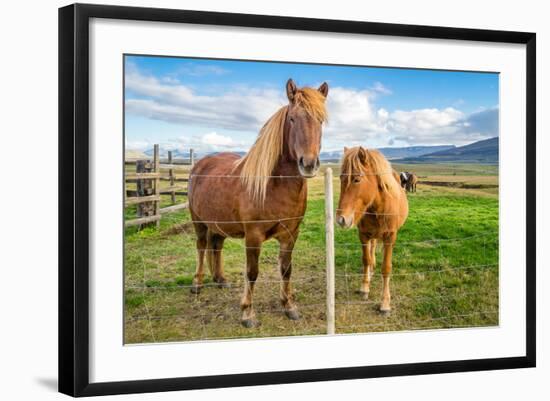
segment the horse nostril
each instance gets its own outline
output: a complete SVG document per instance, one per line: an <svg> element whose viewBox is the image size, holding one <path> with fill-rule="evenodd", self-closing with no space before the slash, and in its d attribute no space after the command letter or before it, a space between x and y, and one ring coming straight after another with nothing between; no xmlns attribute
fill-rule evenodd
<svg viewBox="0 0 550 401"><path fill-rule="evenodd" d="M302 155L299 160L299 165L303 168L309 170L313 170L318 168L319 164L319 160L318 158L312 159L314 158L304 158Z"/></svg>
<svg viewBox="0 0 550 401"><path fill-rule="evenodd" d="M337 221L337 222L340 226L344 226L345 224L345 218L342 216L338 216Z"/></svg>

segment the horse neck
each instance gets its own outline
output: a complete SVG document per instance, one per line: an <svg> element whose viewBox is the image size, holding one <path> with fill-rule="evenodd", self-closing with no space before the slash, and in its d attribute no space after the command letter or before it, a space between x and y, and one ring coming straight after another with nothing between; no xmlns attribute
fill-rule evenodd
<svg viewBox="0 0 550 401"><path fill-rule="evenodd" d="M298 169L296 161L286 160L280 157L278 162L273 171L272 176L289 176L299 178L305 182L305 178L300 177L300 173Z"/></svg>
<svg viewBox="0 0 550 401"><path fill-rule="evenodd" d="M289 130L288 124L285 123L284 127L282 152L272 173L273 176L282 176L286 177L285 180L288 190L293 191L300 192L306 188L307 188L306 179L302 177L298 169L297 161L292 152L289 146Z"/></svg>
<svg viewBox="0 0 550 401"><path fill-rule="evenodd" d="M372 176L373 184L368 186L370 186L370 188L376 188L374 197L367 209L378 210L384 209L385 205L385 198L383 193L379 187L379 182L377 177Z"/></svg>
<svg viewBox="0 0 550 401"><path fill-rule="evenodd" d="M282 152L274 169L273 175L287 175L298 176L300 175L296 158L290 148L289 143L289 127L287 123L284 124L283 141Z"/></svg>

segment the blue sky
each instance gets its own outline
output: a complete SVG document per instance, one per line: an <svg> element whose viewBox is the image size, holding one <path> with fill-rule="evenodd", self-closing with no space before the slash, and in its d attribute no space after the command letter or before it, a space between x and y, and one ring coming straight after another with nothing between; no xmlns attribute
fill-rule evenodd
<svg viewBox="0 0 550 401"><path fill-rule="evenodd" d="M191 147L199 151L245 150L250 147L263 123L280 107L286 104L285 83L290 76L300 86L317 86L326 81L330 86L327 102L329 121L323 132L323 150L337 150L344 146L362 145L368 147L452 144L460 145L498 135L499 76L493 73L460 72L368 67L195 59L169 57L125 56L125 117L126 146L130 149L146 149L159 142L163 148L184 149Z"/></svg>

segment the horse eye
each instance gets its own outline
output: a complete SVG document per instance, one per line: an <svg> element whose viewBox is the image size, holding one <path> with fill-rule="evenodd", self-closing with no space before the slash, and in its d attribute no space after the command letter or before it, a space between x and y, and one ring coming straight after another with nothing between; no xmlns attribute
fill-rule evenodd
<svg viewBox="0 0 550 401"><path fill-rule="evenodd" d="M355 183L359 183L361 180L361 178L359 177L355 177L353 181Z"/></svg>
<svg viewBox="0 0 550 401"><path fill-rule="evenodd" d="M292 123L294 123L294 119L292 117L288 120Z"/></svg>

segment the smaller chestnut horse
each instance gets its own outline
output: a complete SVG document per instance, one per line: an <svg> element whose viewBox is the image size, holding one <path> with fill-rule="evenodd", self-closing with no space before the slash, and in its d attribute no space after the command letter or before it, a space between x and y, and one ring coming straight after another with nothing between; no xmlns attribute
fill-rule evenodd
<svg viewBox="0 0 550 401"><path fill-rule="evenodd" d="M370 284L376 262L375 261L376 241L380 239L383 243L383 261L382 265L383 285L382 301L380 307L380 312L387 314L391 311L389 282L392 268L392 254L398 231L405 222L408 215L408 203L405 191L401 188L399 176L380 152L359 147L349 149L345 148L340 178L341 188L339 203L336 216L337 222L341 227L349 228L356 224L362 246L363 279L360 291L364 300L368 299Z"/></svg>

